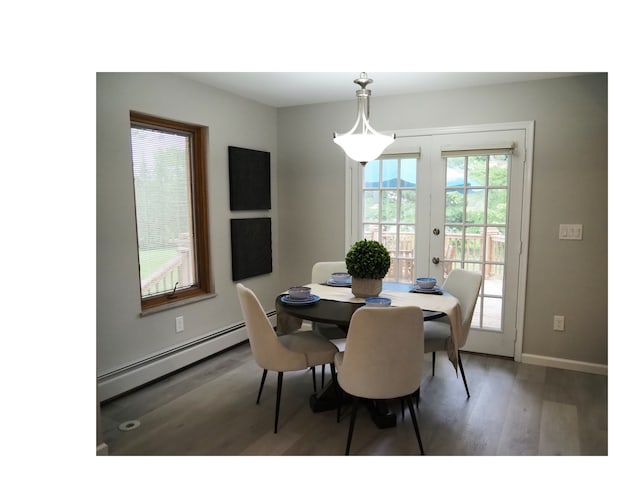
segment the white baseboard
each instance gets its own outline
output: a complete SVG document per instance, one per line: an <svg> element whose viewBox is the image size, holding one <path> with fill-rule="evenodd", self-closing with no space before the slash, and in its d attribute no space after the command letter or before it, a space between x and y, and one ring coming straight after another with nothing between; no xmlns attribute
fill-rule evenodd
<svg viewBox="0 0 640 480"><path fill-rule="evenodd" d="M103 401L133 389L221 351L244 341L248 338L246 328L243 324L241 327L224 334L211 336L182 347L178 347L172 351L139 362L135 365L121 368L114 372L98 377L98 401Z"/></svg>
<svg viewBox="0 0 640 480"><path fill-rule="evenodd" d="M608 375L608 365L577 361L573 360L522 353L521 358L521 363L550 367L603 375Z"/></svg>

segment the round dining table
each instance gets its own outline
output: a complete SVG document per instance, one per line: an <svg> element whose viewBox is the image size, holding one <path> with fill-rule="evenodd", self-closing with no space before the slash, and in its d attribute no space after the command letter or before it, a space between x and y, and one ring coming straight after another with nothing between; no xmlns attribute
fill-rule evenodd
<svg viewBox="0 0 640 480"><path fill-rule="evenodd" d="M275 302L276 311L279 315L283 314L312 322L319 322L337 325L347 334L350 321L354 312L365 305L363 301L343 301L327 298L316 298L308 303L304 304L287 302L285 293L277 295ZM309 401L312 411L319 412L336 409L339 397L346 401L346 395L337 395L335 388L340 388L329 381L320 392L312 394ZM369 408L372 420L380 428L388 428L396 425L396 417L388 408L386 402L369 402ZM406 292L411 291L411 285L390 283L385 282L384 287L385 291ZM446 316L445 312L434 310L422 309L425 321L434 320ZM394 308L392 306L379 308Z"/></svg>

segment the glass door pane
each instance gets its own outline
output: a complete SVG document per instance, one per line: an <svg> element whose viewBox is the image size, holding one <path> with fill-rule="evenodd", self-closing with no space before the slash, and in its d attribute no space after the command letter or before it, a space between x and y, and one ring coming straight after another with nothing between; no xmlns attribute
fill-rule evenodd
<svg viewBox="0 0 640 480"><path fill-rule="evenodd" d="M400 157L386 157L367 163L364 168L362 190L362 238L380 241L387 249L391 257L391 266L385 281L412 282L415 268L416 187L417 159Z"/></svg>
<svg viewBox="0 0 640 480"><path fill-rule="evenodd" d="M504 277L506 229L508 155L470 155L445 158L446 165L444 257L444 273L445 279L452 269L459 268L481 272L485 276L474 314L472 324L472 328L502 330L502 306L504 294Z"/></svg>

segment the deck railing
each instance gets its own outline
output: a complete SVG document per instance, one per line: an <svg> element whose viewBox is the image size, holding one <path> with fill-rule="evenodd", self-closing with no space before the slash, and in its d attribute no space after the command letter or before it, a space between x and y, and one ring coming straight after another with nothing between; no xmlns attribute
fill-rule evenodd
<svg viewBox="0 0 640 480"><path fill-rule="evenodd" d="M465 263L465 268L480 271L482 262L485 264L485 277L502 276L504 272L505 252L505 236L494 228L488 228L487 235L487 247L485 252L485 236L481 234L445 234L445 253L443 261L445 276L453 269L461 268L463 247L466 247L464 259ZM399 234L399 249L396 251L396 242L397 234L382 233L378 238L377 232L370 232L365 238L380 241L389 251L392 257L391 266L386 278L409 282L415 279L414 271L415 259L415 234Z"/></svg>
<svg viewBox="0 0 640 480"><path fill-rule="evenodd" d="M178 240L178 246L176 250L176 256L163 264L158 269L141 281L141 290L143 298L161 293L169 293L173 291L177 288L182 288L191 286L193 282L193 268L191 258L191 250L187 234L181 234Z"/></svg>
<svg viewBox="0 0 640 480"><path fill-rule="evenodd" d="M505 235L490 230L487 234L487 247L485 253L485 236L482 234L466 234L463 238L463 234L446 234L445 257L445 274L455 268L459 268L462 264L462 257L463 247L465 252L464 259L465 263L476 264L485 263L485 278L504 274L505 250Z"/></svg>

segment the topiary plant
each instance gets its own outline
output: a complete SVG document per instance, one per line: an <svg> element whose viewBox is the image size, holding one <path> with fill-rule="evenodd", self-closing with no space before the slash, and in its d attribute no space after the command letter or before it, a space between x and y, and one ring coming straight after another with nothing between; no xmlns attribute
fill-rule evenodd
<svg viewBox="0 0 640 480"><path fill-rule="evenodd" d="M385 277L390 267L390 255L387 249L378 241L365 239L355 242L352 246L345 257L345 261L348 272L353 278L368 279L381 279Z"/></svg>

